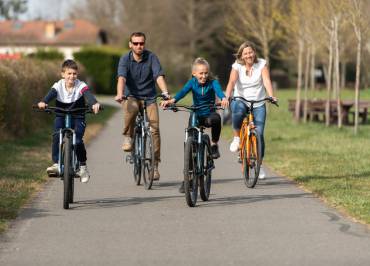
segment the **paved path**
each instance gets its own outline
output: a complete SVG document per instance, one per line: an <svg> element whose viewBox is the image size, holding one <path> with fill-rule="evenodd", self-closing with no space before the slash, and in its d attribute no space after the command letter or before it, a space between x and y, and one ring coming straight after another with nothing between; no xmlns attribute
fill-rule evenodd
<svg viewBox="0 0 370 266"><path fill-rule="evenodd" d="M210 202L200 202L196 208L187 208L183 194L179 194L177 189L182 176L183 148L183 130L187 117L184 113L161 112L162 148L161 180L149 191L134 185L131 166L123 163L123 156L119 148L121 143L121 114L117 113L98 137L88 147L88 163L92 178L88 184L76 184L76 202L70 210L62 210L62 183L58 180L49 183L32 205L26 208L0 242L0 265L189 265L345 265L370 265L370 232L365 226L354 223L324 205L320 200L298 188L289 181L269 171L269 178L258 184L255 189L247 189L240 177L240 167L236 162L235 156L227 151L228 143L220 143L222 156L216 163Z"/></svg>

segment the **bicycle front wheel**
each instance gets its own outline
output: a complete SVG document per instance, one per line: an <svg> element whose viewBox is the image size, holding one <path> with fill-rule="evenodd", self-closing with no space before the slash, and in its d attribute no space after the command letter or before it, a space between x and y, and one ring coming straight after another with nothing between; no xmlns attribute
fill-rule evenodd
<svg viewBox="0 0 370 266"><path fill-rule="evenodd" d="M210 143L208 135L204 135L203 137L202 158L203 173L200 177L199 181L199 187L201 199L204 201L208 201L210 193L211 187L212 169L214 168L213 161L213 160L210 153Z"/></svg>
<svg viewBox="0 0 370 266"><path fill-rule="evenodd" d="M184 186L186 201L189 207L193 207L196 205L198 192L198 184L197 169L197 152L196 145L193 140L193 136L189 136L185 144L184 159Z"/></svg>
<svg viewBox="0 0 370 266"><path fill-rule="evenodd" d="M136 185L140 185L141 179L142 170L141 163L141 152L142 140L140 132L139 133L136 127L135 129L134 140L133 145L134 143L134 146L132 150L132 154L131 154L133 161L133 170L134 180Z"/></svg>
<svg viewBox="0 0 370 266"><path fill-rule="evenodd" d="M248 139L243 148L243 174L245 185L249 188L254 188L257 182L260 170L261 164L261 140L259 135L254 129L251 133Z"/></svg>
<svg viewBox="0 0 370 266"><path fill-rule="evenodd" d="M63 176L64 189L63 198L63 208L65 209L69 209L69 204L73 201L72 188L72 157L72 140L70 136L65 136L63 142L64 142L63 147L63 161L64 165Z"/></svg>
<svg viewBox="0 0 370 266"><path fill-rule="evenodd" d="M144 141L143 150L143 155L142 166L143 178L145 189L151 189L153 183L154 171L154 150L152 138L152 134L149 130L144 136L143 143Z"/></svg>

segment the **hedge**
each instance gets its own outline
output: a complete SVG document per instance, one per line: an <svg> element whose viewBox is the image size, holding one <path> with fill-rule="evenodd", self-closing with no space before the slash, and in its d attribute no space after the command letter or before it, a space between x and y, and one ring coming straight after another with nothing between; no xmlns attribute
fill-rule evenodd
<svg viewBox="0 0 370 266"><path fill-rule="evenodd" d="M97 94L116 94L117 68L120 57L128 51L126 50L109 47L84 47L81 51L74 53L75 59L81 63L85 67L87 75L92 79L92 82L89 82L89 86L92 87Z"/></svg>
<svg viewBox="0 0 370 266"><path fill-rule="evenodd" d="M22 59L18 60L4 60L0 61L0 141L5 139L24 136L38 129L41 124L45 123L45 116L36 113L32 111L32 105L40 100L47 92L53 83L60 78L60 62L52 62L28 59Z"/></svg>

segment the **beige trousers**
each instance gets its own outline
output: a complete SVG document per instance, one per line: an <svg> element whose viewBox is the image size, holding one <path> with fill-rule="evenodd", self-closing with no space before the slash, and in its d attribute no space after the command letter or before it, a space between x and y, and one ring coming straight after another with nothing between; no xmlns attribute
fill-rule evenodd
<svg viewBox="0 0 370 266"><path fill-rule="evenodd" d="M132 97L127 98L129 99L123 101L122 108L123 106L124 121L123 136L132 138L135 124L135 120L136 116L139 111L139 107L143 107L143 100L138 100ZM158 107L156 103L153 103L147 106L147 115L148 117L153 139L154 157L157 162L160 162L160 139L159 122L159 118Z"/></svg>

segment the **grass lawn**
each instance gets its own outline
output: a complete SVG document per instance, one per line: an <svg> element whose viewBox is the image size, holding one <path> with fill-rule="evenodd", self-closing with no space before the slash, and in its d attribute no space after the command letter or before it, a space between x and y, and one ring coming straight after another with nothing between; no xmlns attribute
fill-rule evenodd
<svg viewBox="0 0 370 266"><path fill-rule="evenodd" d="M49 127L40 129L38 133L23 139L12 141L0 142L0 233L6 229L8 220L15 218L19 210L30 198L34 192L39 190L42 184L48 180L45 170L51 163L51 136L52 122ZM87 115L87 127L85 135L85 141L94 136L109 118L117 109L109 106L105 106L105 110L97 115ZM34 115L48 115L39 113Z"/></svg>
<svg viewBox="0 0 370 266"><path fill-rule="evenodd" d="M310 122L306 124L294 122L292 114L288 110L288 99L295 99L295 90L281 90L276 93L279 100L280 108L269 105L265 134L266 150L265 163L277 172L294 180L310 191L321 197L332 206L337 208L359 221L370 224L370 123L360 126L358 135L354 137L352 125L339 129L335 126L325 127L324 123ZM343 91L342 99L354 99L354 91ZM370 91L361 91L361 100L370 100ZM325 98L326 91L316 92L314 97ZM227 128L224 133L227 137L231 139L231 129Z"/></svg>

